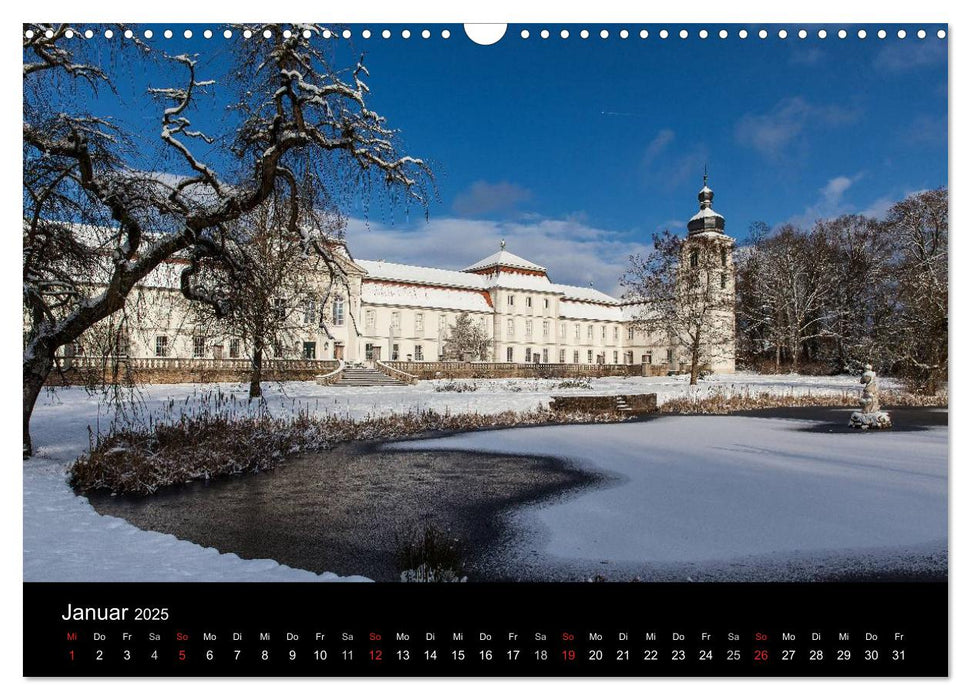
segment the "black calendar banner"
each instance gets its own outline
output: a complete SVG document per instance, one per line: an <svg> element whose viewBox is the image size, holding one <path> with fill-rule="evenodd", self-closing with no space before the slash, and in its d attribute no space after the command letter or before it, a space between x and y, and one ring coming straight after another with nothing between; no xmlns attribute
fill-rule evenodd
<svg viewBox="0 0 971 700"><path fill-rule="evenodd" d="M817 676L947 676L947 584L504 584L51 584L25 584L25 676Z"/></svg>

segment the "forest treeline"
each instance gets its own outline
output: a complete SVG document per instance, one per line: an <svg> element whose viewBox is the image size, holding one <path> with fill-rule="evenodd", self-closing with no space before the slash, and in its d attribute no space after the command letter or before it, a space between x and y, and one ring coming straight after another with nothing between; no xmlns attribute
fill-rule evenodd
<svg viewBox="0 0 971 700"><path fill-rule="evenodd" d="M748 242L736 250L736 319L738 366L768 371L855 372L869 362L878 373L904 378L912 390L930 393L946 388L948 353L948 191L943 188L916 193L894 204L881 219L852 214L818 221L809 229L787 224L771 231L763 221L750 225Z"/></svg>

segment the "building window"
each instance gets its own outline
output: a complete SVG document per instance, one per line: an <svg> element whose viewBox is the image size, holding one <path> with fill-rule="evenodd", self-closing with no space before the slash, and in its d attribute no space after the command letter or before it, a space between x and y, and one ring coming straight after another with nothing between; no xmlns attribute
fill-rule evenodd
<svg viewBox="0 0 971 700"><path fill-rule="evenodd" d="M512 347L508 347L506 353L506 358L507 362L513 362L513 349Z"/></svg>
<svg viewBox="0 0 971 700"><path fill-rule="evenodd" d="M606 326L602 326L601 329L601 336L602 340L606 340Z"/></svg>
<svg viewBox="0 0 971 700"><path fill-rule="evenodd" d="M625 360L627 364L633 364L633 351L628 351L625 355Z"/></svg>
<svg viewBox="0 0 971 700"><path fill-rule="evenodd" d="M727 282L728 276L726 273L721 273L720 280L720 287L724 290L727 286Z"/></svg>
<svg viewBox="0 0 971 700"><path fill-rule="evenodd" d="M393 344L391 354L391 360L395 361L399 359L399 344Z"/></svg>
<svg viewBox="0 0 971 700"><path fill-rule="evenodd" d="M370 361L375 359L374 354L375 356L374 349L374 345L370 343L365 344L365 359Z"/></svg>
<svg viewBox="0 0 971 700"><path fill-rule="evenodd" d="M416 334L422 334L424 331L424 322L423 313L415 313L415 330Z"/></svg>
<svg viewBox="0 0 971 700"><path fill-rule="evenodd" d="M566 337L566 324L564 323L560 323L560 337L563 339L567 338Z"/></svg>
<svg viewBox="0 0 971 700"><path fill-rule="evenodd" d="M238 338L230 339L229 350L229 354L230 358L234 359L238 359L240 356L240 341Z"/></svg>
<svg viewBox="0 0 971 700"><path fill-rule="evenodd" d="M542 361L544 364L549 362L548 351L545 347L542 351Z"/></svg>
<svg viewBox="0 0 971 700"><path fill-rule="evenodd" d="M588 324L587 329L587 336L588 340L592 340L593 338L593 326Z"/></svg>
<svg viewBox="0 0 971 700"><path fill-rule="evenodd" d="M550 333L550 322L548 321L543 321L543 336L544 338L548 338Z"/></svg>
<svg viewBox="0 0 971 700"><path fill-rule="evenodd" d="M315 312L316 308L315 303L313 299L308 299L305 304L304 313L304 323L307 324L313 323L315 319Z"/></svg>
<svg viewBox="0 0 971 700"><path fill-rule="evenodd" d="M629 327L628 328L628 340L634 340L635 330L633 326Z"/></svg>
<svg viewBox="0 0 971 700"><path fill-rule="evenodd" d="M526 307L528 308L532 308L532 300L531 296L527 296L526 299Z"/></svg>
<svg viewBox="0 0 971 700"><path fill-rule="evenodd" d="M721 250L721 259L722 267L727 267L728 253L728 249L724 247Z"/></svg>
<svg viewBox="0 0 971 700"><path fill-rule="evenodd" d="M550 301L548 298L544 298L544 308L548 309L550 305Z"/></svg>
<svg viewBox="0 0 971 700"><path fill-rule="evenodd" d="M566 359L566 350L564 349L560 349L559 354L559 362L561 363L565 363Z"/></svg>
<svg viewBox="0 0 971 700"><path fill-rule="evenodd" d="M286 317L286 300L282 298L275 298L274 303L273 312L276 320L284 320Z"/></svg>
<svg viewBox="0 0 971 700"><path fill-rule="evenodd" d="M697 248L693 248L690 252L690 266L695 269L698 265L699 259L699 252Z"/></svg>
<svg viewBox="0 0 971 700"><path fill-rule="evenodd" d="M365 324L366 328L374 329L375 325L375 314L374 310L369 309L365 311Z"/></svg>
<svg viewBox="0 0 971 700"><path fill-rule="evenodd" d="M587 353L587 363L592 365L593 361L593 350L588 350Z"/></svg>
<svg viewBox="0 0 971 700"><path fill-rule="evenodd" d="M653 364L653 360L652 353L650 351L646 353L645 360L647 364Z"/></svg>
<svg viewBox="0 0 971 700"><path fill-rule="evenodd" d="M335 296L332 307L333 322L335 326L344 326L344 299L343 295L339 294Z"/></svg>
<svg viewBox="0 0 971 700"><path fill-rule="evenodd" d="M530 363L532 360L532 355L531 348L527 347L525 350L525 362Z"/></svg>
<svg viewBox="0 0 971 700"><path fill-rule="evenodd" d="M613 354L613 364L618 364L618 351L614 349Z"/></svg>
<svg viewBox="0 0 971 700"><path fill-rule="evenodd" d="M396 331L400 330L400 312L394 310L391 317L391 325L392 329Z"/></svg>
<svg viewBox="0 0 971 700"><path fill-rule="evenodd" d="M303 358L310 360L316 359L316 342L303 342Z"/></svg>
<svg viewBox="0 0 971 700"><path fill-rule="evenodd" d="M533 326L532 321L527 319L525 322L525 334L527 338L532 338Z"/></svg>
<svg viewBox="0 0 971 700"><path fill-rule="evenodd" d="M507 324L507 338L513 338L515 334L515 325L513 319L508 319Z"/></svg>
<svg viewBox="0 0 971 700"><path fill-rule="evenodd" d="M580 324L575 324L575 337L578 341L581 337L581 328Z"/></svg>
<svg viewBox="0 0 971 700"><path fill-rule="evenodd" d="M193 339L193 358L200 358L204 356L205 352L205 338L201 336L194 336Z"/></svg>
<svg viewBox="0 0 971 700"><path fill-rule="evenodd" d="M156 336L155 343L155 357L168 357L168 352L169 344L167 336L161 335L163 336ZM76 354L82 354L81 352Z"/></svg>
<svg viewBox="0 0 971 700"><path fill-rule="evenodd" d="M439 331L445 331L447 324L447 314L439 314L439 321L438 325Z"/></svg>
<svg viewBox="0 0 971 700"><path fill-rule="evenodd" d="M414 347L414 359L417 361L424 361L423 350L423 346L417 343Z"/></svg>
<svg viewBox="0 0 971 700"><path fill-rule="evenodd" d="M575 364L579 364L579 351L575 350L573 354L573 363Z"/></svg>
<svg viewBox="0 0 971 700"><path fill-rule="evenodd" d="M613 326L613 339L614 341L618 341L619 337L619 327L615 326L614 328Z"/></svg>
<svg viewBox="0 0 971 700"><path fill-rule="evenodd" d="M514 295L508 295L507 298L507 305L511 307L514 306Z"/></svg>
<svg viewBox="0 0 971 700"><path fill-rule="evenodd" d="M673 351L670 347L666 352L666 361L669 363L673 362Z"/></svg>

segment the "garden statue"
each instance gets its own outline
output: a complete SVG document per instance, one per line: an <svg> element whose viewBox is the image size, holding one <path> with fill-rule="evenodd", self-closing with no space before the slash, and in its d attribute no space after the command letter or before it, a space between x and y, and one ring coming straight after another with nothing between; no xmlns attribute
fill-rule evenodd
<svg viewBox="0 0 971 700"><path fill-rule="evenodd" d="M871 365L866 364L859 383L864 384L859 402L862 410L854 412L850 417L849 426L855 428L863 430L872 429L886 429L892 427L889 414L880 410L878 384L876 375Z"/></svg>

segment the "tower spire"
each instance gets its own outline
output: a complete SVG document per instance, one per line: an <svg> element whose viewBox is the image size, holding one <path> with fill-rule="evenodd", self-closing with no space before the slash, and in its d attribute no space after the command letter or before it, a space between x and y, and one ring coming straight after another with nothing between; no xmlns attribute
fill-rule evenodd
<svg viewBox="0 0 971 700"><path fill-rule="evenodd" d="M712 209L712 202L715 194L708 185L708 167L706 161L703 173L703 188L698 192L699 211L688 221L688 230L690 235L706 231L712 231L723 232L724 226L724 218Z"/></svg>

